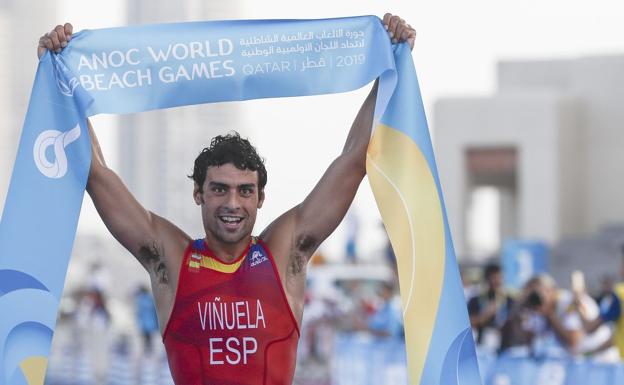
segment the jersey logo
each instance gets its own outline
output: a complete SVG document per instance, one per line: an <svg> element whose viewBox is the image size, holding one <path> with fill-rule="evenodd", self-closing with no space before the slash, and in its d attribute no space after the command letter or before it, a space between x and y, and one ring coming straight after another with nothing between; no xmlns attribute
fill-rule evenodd
<svg viewBox="0 0 624 385"><path fill-rule="evenodd" d="M268 260L267 256L263 255L260 251L253 251L251 257L251 261L250 266L253 267L259 264Z"/></svg>
<svg viewBox="0 0 624 385"><path fill-rule="evenodd" d="M202 256L200 255L196 253L192 253L188 263L189 271L194 272L199 272L201 265Z"/></svg>

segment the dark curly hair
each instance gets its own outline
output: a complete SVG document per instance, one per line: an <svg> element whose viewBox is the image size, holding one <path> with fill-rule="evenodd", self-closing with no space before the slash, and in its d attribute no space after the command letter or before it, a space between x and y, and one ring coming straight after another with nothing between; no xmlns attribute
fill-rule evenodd
<svg viewBox="0 0 624 385"><path fill-rule="evenodd" d="M217 136L212 139L209 147L204 148L195 160L193 174L188 176L195 181L199 187L200 192L203 192L203 185L205 181L208 167L219 166L230 163L240 170L246 170L257 171L258 175L258 191L261 192L264 188L267 182L267 172L263 160L247 139L241 138L238 132L233 131L233 133Z"/></svg>
<svg viewBox="0 0 624 385"><path fill-rule="evenodd" d="M484 276L485 280L489 280L493 275L501 272L501 268L499 264L495 263L490 263L485 266L484 271Z"/></svg>

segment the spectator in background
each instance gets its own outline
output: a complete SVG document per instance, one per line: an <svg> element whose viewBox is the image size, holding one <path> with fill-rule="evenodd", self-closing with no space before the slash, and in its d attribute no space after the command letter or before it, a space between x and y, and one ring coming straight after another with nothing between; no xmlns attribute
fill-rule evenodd
<svg viewBox="0 0 624 385"><path fill-rule="evenodd" d="M96 384L102 384L105 378L108 365L108 358L110 337L109 332L109 328L111 321L111 316L107 304L107 299L104 292L101 291L95 286L90 285L80 291L77 308L74 314L74 319L77 335L79 341L77 347L80 355L80 359L85 361L85 366L92 369L92 375Z"/></svg>
<svg viewBox="0 0 624 385"><path fill-rule="evenodd" d="M135 298L137 322L143 339L144 353L148 355L152 353L152 336L159 331L158 319L153 298L149 290L145 285L141 285L138 289Z"/></svg>
<svg viewBox="0 0 624 385"><path fill-rule="evenodd" d="M483 287L478 295L471 298L468 302L468 311L471 324L476 333L476 342L487 350L496 351L500 348L500 329L506 321L510 310L513 304L513 300L505 291L503 287L503 277L499 264L491 263L485 267L483 275L484 280Z"/></svg>
<svg viewBox="0 0 624 385"><path fill-rule="evenodd" d="M525 283L519 296L511 308L509 313L508 318L501 328L501 341L500 352L506 354L527 357L531 355L531 347L534 336L534 328L530 326L534 323L536 316L536 309L540 304L539 298L535 293L539 282L537 278L532 278Z"/></svg>
<svg viewBox="0 0 624 385"><path fill-rule="evenodd" d="M395 287L393 283L389 282L384 282L379 289L379 296L381 301L380 306L369 316L365 325L360 325L359 329L367 330L376 337L391 339L399 339L403 338L403 322L400 305L395 302Z"/></svg>
<svg viewBox="0 0 624 385"><path fill-rule="evenodd" d="M511 351L519 352L519 347L527 348L527 353L538 358L565 358L586 353L591 348L586 341L588 337L583 329L581 317L573 294L566 290L558 290L555 281L548 274L542 274L528 281L516 305L512 311L509 320L503 327L502 349ZM597 314L599 310L593 299L585 294L578 297L578 301L588 310Z"/></svg>
<svg viewBox="0 0 624 385"><path fill-rule="evenodd" d="M76 321L79 326L79 328L83 330L83 334L91 338L91 334L95 331L107 330L111 320L111 315L108 309L105 296L103 292L97 289L88 289L81 290L77 310L75 314Z"/></svg>
<svg viewBox="0 0 624 385"><path fill-rule="evenodd" d="M473 298L480 294L480 290L477 279L475 279L473 271L475 269L467 268L462 268L460 271L460 275L462 282L463 289L465 298L467 303Z"/></svg>
<svg viewBox="0 0 624 385"><path fill-rule="evenodd" d="M88 276L87 289L101 293L103 296L107 296L110 292L111 286L111 278L109 270L105 267L99 259L96 259L90 266L90 271Z"/></svg>
<svg viewBox="0 0 624 385"><path fill-rule="evenodd" d="M622 245L620 250L622 259L620 272L623 282L616 284L608 294L604 295L600 303L600 313L598 317L593 318L587 308L579 303L579 311L583 325L584 330L588 332L594 332L600 327L606 324L613 324L614 326L612 339L606 341L595 349L596 352L600 352L614 345L618 348L621 361L624 360L624 265L624 245Z"/></svg>
<svg viewBox="0 0 624 385"><path fill-rule="evenodd" d="M345 220L347 228L346 229L347 234L347 238L345 246L345 252L348 263L357 263L357 237L359 233L359 219L352 209L347 212Z"/></svg>
<svg viewBox="0 0 624 385"><path fill-rule="evenodd" d="M546 274L538 275L537 284L534 290L530 295L529 300L537 314L536 322L532 324L534 335L532 347L533 353L536 357L560 358L572 356L578 354L581 341L584 335L580 318L576 307L573 302L573 297L569 291L558 291L556 283L553 278ZM596 308L595 304L589 296L585 296L582 300L586 302L586 306Z"/></svg>
<svg viewBox="0 0 624 385"><path fill-rule="evenodd" d="M602 301L604 299L611 295L614 290L615 282L611 274L606 274L602 276L600 284L600 290L598 294L594 298L599 305Z"/></svg>

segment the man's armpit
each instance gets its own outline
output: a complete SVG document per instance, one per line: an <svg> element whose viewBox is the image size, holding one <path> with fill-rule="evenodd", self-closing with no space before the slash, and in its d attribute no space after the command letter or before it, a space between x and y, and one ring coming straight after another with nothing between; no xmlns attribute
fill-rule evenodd
<svg viewBox="0 0 624 385"><path fill-rule="evenodd" d="M148 245L141 246L138 253L141 261L151 274L152 272L157 279L157 282L161 284L169 284L168 272L164 261L163 248L155 241Z"/></svg>
<svg viewBox="0 0 624 385"><path fill-rule="evenodd" d="M299 252L295 251L291 256L289 261L288 268L288 273L293 276L299 275L305 271L305 267L307 263L308 257Z"/></svg>
<svg viewBox="0 0 624 385"><path fill-rule="evenodd" d="M295 246L289 260L288 269L288 273L292 275L298 275L305 271L306 264L318 246L316 241L314 238L307 235L301 235L295 241Z"/></svg>

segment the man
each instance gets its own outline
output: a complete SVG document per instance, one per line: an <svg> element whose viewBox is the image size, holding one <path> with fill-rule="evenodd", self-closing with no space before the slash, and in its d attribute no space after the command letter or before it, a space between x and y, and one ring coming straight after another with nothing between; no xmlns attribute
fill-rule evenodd
<svg viewBox="0 0 624 385"><path fill-rule="evenodd" d="M377 90L376 82L354 121L342 152L331 165L305 200L276 219L257 238L251 235L258 209L262 207L267 176L263 162L249 142L236 135L216 136L195 160L193 199L200 208L205 232L204 239L194 240L175 225L142 207L130 193L116 174L107 167L90 123L93 154L87 189L102 219L115 238L134 255L149 274L169 363L175 383L182 385L205 384L290 384L293 377L297 344L304 303L306 264L316 249L341 222L365 174L365 157L371 131ZM383 22L393 43L408 42L412 49L416 32L399 17L386 13ZM59 53L71 38L72 26L65 23L39 39L39 57L48 49Z"/></svg>
<svg viewBox="0 0 624 385"><path fill-rule="evenodd" d="M138 325L143 341L143 351L144 355L151 355L152 351L152 337L158 330L158 319L154 303L154 300L146 285L141 284L136 292L134 299L137 325Z"/></svg>
<svg viewBox="0 0 624 385"><path fill-rule="evenodd" d="M552 277L546 274L541 274L530 279L525 285L522 292L510 314L509 320L502 329L502 349L512 354L525 353L540 358L567 358L586 353L591 342L583 329L579 312L575 304L573 295L570 291L558 289L556 283ZM579 297L579 301L590 311L598 312L597 306L591 297L584 295Z"/></svg>
<svg viewBox="0 0 624 385"><path fill-rule="evenodd" d="M468 302L468 311L472 327L477 333L476 342L495 352L499 347L500 336L498 331L506 321L513 302L510 296L507 295L503 287L503 279L501 270L499 264L491 263L484 268L484 288L480 294L471 298Z"/></svg>
<svg viewBox="0 0 624 385"><path fill-rule="evenodd" d="M369 318L366 326L368 331L377 337L396 340L403 339L403 321L400 308L394 300L395 296L395 284L390 282L384 282L379 289L379 296L382 302L376 311Z"/></svg>
<svg viewBox="0 0 624 385"><path fill-rule="evenodd" d="M573 356L579 353L579 349L584 336L580 319L578 312L573 304L573 295L568 291L558 289L556 283L552 277L546 274L541 274L536 277L536 284L525 299L524 306L536 311L536 316L530 324L534 337L532 346L534 354L538 357L546 357L557 358ZM594 305L590 296L583 299L588 307Z"/></svg>
<svg viewBox="0 0 624 385"><path fill-rule="evenodd" d="M614 285L613 290L602 297L599 304L600 311L598 317L593 317L586 307L578 301L578 295L575 299L583 322L583 326L586 331L590 333L595 331L603 325L608 324L613 324L613 337L594 349L593 353L601 352L615 345L619 351L620 360L624 360L624 281ZM624 280L624 244L620 247L621 257L621 266L620 275Z"/></svg>

